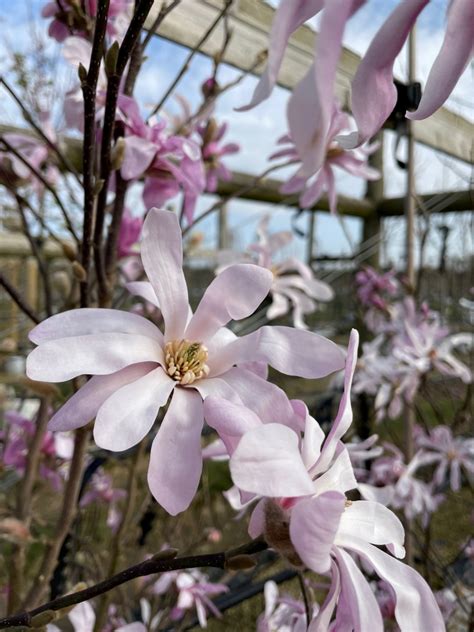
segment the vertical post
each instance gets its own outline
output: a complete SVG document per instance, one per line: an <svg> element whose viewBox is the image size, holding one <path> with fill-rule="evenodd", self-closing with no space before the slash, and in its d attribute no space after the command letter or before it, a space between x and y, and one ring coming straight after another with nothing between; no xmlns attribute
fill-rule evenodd
<svg viewBox="0 0 474 632"><path fill-rule="evenodd" d="M316 210L309 210L309 227L308 231L307 252L306 254L308 266L312 267L312 263L314 254L314 236L316 220Z"/></svg>
<svg viewBox="0 0 474 632"><path fill-rule="evenodd" d="M413 133L413 122L407 119L407 183L405 205L406 235L406 275L410 294L414 297L416 288L415 261L415 223L416 213L415 190L415 141ZM414 406L407 403L405 410L405 421L404 444L405 460L407 464L413 459L414 450L413 432L416 420ZM414 83L416 74L416 34L414 26L408 39L408 83ZM411 532L411 521L405 520L406 532L405 546L406 550L406 563L413 565L414 554L413 547L413 538Z"/></svg>
<svg viewBox="0 0 474 632"><path fill-rule="evenodd" d="M381 220L376 212L363 219L363 230L362 239L364 245L368 240L368 252L366 257L362 251L360 254L364 262L376 268L380 265L380 244ZM384 140L383 131L379 131L375 139L379 144L378 148L374 153L370 155L368 161L370 165L380 171L381 177L377 180L367 182L366 197L374 203L375 207L384 198Z"/></svg>

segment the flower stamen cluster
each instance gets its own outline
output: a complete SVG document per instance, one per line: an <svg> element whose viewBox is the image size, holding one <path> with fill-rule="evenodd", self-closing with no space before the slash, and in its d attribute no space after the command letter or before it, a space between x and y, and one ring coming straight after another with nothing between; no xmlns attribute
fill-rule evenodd
<svg viewBox="0 0 474 632"><path fill-rule="evenodd" d="M206 363L208 358L208 350L201 342L192 342L186 339L169 341L165 346L165 359L167 372L170 377L181 384L186 385L191 384L196 380L205 377L209 374L209 368Z"/></svg>

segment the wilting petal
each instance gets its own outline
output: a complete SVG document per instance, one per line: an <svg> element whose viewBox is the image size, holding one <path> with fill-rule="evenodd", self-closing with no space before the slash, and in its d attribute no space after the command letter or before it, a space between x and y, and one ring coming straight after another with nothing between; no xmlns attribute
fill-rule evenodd
<svg viewBox="0 0 474 632"><path fill-rule="evenodd" d="M267 295L270 289L273 277L271 272L259 266L248 264L235 264L222 271L207 288L186 330L185 335L188 339L204 342L211 338L220 328L225 326L230 320L239 320L252 314Z"/></svg>
<svg viewBox="0 0 474 632"><path fill-rule="evenodd" d="M444 621L431 589L419 573L409 566L361 539L353 538L350 548L369 562L377 574L390 585L394 592L396 598L395 617L402 632L410 632L414 630L430 630L443 632L445 628Z"/></svg>
<svg viewBox="0 0 474 632"><path fill-rule="evenodd" d="M300 455L298 435L290 429L280 424L267 424L246 433L242 438L230 460L230 470L234 483L243 490L270 497L291 497L304 496L313 493L313 484L307 472Z"/></svg>
<svg viewBox="0 0 474 632"><path fill-rule="evenodd" d="M404 538L404 529L401 522L393 512L379 503L368 501L354 501L345 511L342 516L336 540L336 544L343 546L354 536L373 544L382 545L393 545L394 553L398 558L404 557L405 551L403 546Z"/></svg>
<svg viewBox="0 0 474 632"><path fill-rule="evenodd" d="M236 404L222 398L214 396L208 396L204 402L204 416L208 425L215 429L224 442L226 446L228 454L232 454L242 435L249 430L259 427L262 423L258 416L245 406Z"/></svg>
<svg viewBox="0 0 474 632"><path fill-rule="evenodd" d="M352 83L352 112L359 130L347 136L342 136L337 139L345 148L353 148L368 140L378 132L394 108L397 97L397 93L393 80L393 65L405 42L412 27L423 8L428 4L429 0L412 0L408 2L402 2L394 10L376 34L357 70Z"/></svg>
<svg viewBox="0 0 474 632"><path fill-rule="evenodd" d="M94 426L94 439L98 446L108 450L121 451L128 449L141 441L146 435L154 424L158 411L167 401L176 383L159 367L131 383L124 386L111 395L99 409Z"/></svg>
<svg viewBox="0 0 474 632"><path fill-rule="evenodd" d="M48 423L49 430L56 431L72 430L85 425L94 418L102 404L117 390L129 383L145 375L156 367L156 363L141 363L131 365L115 373L108 375L94 376L71 397L55 414Z"/></svg>
<svg viewBox="0 0 474 632"><path fill-rule="evenodd" d="M62 382L81 375L98 375L112 373L132 364L144 362L161 362L163 354L161 345L156 341L146 336L117 333L102 333L102 334L78 336L47 341L32 351L27 358L27 374L30 379L48 382Z"/></svg>
<svg viewBox="0 0 474 632"><path fill-rule="evenodd" d="M270 41L267 66L256 87L250 103L246 106L238 108L239 111L244 111L254 107L266 99L270 95L277 80L278 74L289 38L294 31L322 9L325 0L282 0L276 10L270 33Z"/></svg>
<svg viewBox="0 0 474 632"><path fill-rule="evenodd" d="M341 581L341 590L336 620L336 629L345 630L352 630L376 632L383 632L384 626L379 606L368 582L350 555L336 546L334 552L339 566ZM412 627L413 631L418 628Z"/></svg>
<svg viewBox="0 0 474 632"><path fill-rule="evenodd" d="M128 180L140 178L151 164L156 154L158 149L156 144L138 136L128 136L123 138L124 148L124 156L121 168L121 174L123 179Z"/></svg>
<svg viewBox="0 0 474 632"><path fill-rule="evenodd" d="M329 629L329 625L337 602L339 597L340 589L340 575L338 567L336 563L332 560L331 565L331 585L324 602L318 612L316 617L312 620L308 629L308 632L327 632Z"/></svg>
<svg viewBox="0 0 474 632"><path fill-rule="evenodd" d="M283 390L274 384L258 376L254 373L246 369L239 367L235 367L219 377L230 385L238 395L244 405L256 413L262 422L267 423L277 422L293 427L295 415L292 407L288 398Z"/></svg>
<svg viewBox="0 0 474 632"><path fill-rule="evenodd" d="M148 320L136 314L115 309L95 308L81 308L60 313L50 317L35 327L29 334L29 339L37 345L52 340L93 334L110 333L137 334L150 337L162 342L162 335L158 328Z"/></svg>
<svg viewBox="0 0 474 632"><path fill-rule="evenodd" d="M343 368L344 362L344 352L330 340L311 332L286 327L274 326L265 326L248 335L241 337L221 351L220 356L213 364L212 369L215 374L219 374L229 369L232 365L250 361L260 361L269 364L284 374L310 378L320 378Z"/></svg>
<svg viewBox="0 0 474 632"><path fill-rule="evenodd" d="M358 330L352 329L348 348L344 378L344 391L339 406L338 412L333 424L324 444L321 456L314 473L322 472L327 468L333 457L338 443L349 428L353 419L353 414L351 404L351 389L353 377L356 368L359 338Z"/></svg>
<svg viewBox="0 0 474 632"><path fill-rule="evenodd" d="M446 33L441 49L432 66L418 109L414 112L407 112L407 118L418 120L426 118L440 108L450 95L473 54L474 46L474 3L470 0L452 0L448 10Z"/></svg>
<svg viewBox="0 0 474 632"><path fill-rule="evenodd" d="M175 389L171 403L158 432L152 444L148 474L148 483L152 494L168 513L175 515L185 510L193 499L198 487L202 469L202 461L200 440L203 423L203 405L200 395L192 389L184 389L179 387Z"/></svg>
<svg viewBox="0 0 474 632"><path fill-rule="evenodd" d="M182 250L182 237L178 220L175 214L169 211L163 211L156 209L151 209L145 218L142 235L142 259L145 270L157 296L165 324L165 340L181 339L186 326L188 313L188 294L182 266L183 261Z"/></svg>
<svg viewBox="0 0 474 632"><path fill-rule="evenodd" d="M292 509L290 523L290 534L291 540L299 556L306 566L318 573L324 573L330 570L331 562L330 554L341 516L344 511L345 501L344 495L337 492L328 492L320 496L299 501Z"/></svg>

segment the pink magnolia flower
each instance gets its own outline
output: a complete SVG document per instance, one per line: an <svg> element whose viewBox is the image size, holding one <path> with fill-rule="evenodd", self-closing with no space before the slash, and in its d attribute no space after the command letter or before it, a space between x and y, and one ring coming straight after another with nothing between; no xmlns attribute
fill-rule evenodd
<svg viewBox="0 0 474 632"><path fill-rule="evenodd" d="M129 210L125 209L120 226L117 245L118 258L122 258L139 254L138 252L132 248L137 244L143 225L143 218L132 216Z"/></svg>
<svg viewBox="0 0 474 632"><path fill-rule="evenodd" d="M209 582L207 576L199 571L193 570L188 572L184 572L173 571L163 574L153 587L153 594L163 594L168 592L173 584L178 592L178 596L176 604L171 611L171 620L176 621L182 619L187 610L195 608L200 625L203 629L207 627L207 610L218 618L222 617L221 613L212 601L210 597L229 591L228 585Z"/></svg>
<svg viewBox="0 0 474 632"><path fill-rule="evenodd" d="M311 268L295 257L289 257L277 264L278 252L293 239L292 233L288 231L279 231L269 234L268 227L270 216L266 214L259 223L257 231L258 241L249 246L249 253L242 256L237 256L237 259L252 261L272 272L273 278L270 292L272 301L266 312L267 319L272 320L282 316L292 309L293 315L293 325L298 328L304 329L308 328L304 320L304 315L314 311L317 307L317 302L324 302L332 300L334 293L329 285L316 279ZM235 254L228 251L222 251L222 259L236 259ZM217 269L220 271L225 268L225 264Z"/></svg>
<svg viewBox="0 0 474 632"><path fill-rule="evenodd" d="M335 183L334 167L338 167L352 175L368 180L375 180L380 178L380 172L367 164L367 156L376 149L376 145L355 151L343 149L335 139L342 130L349 128L349 117L341 111L338 105L334 104L330 123L325 141L325 150L321 164L317 164L315 170L311 170L305 167L305 156L301 154L293 144L289 147L273 154L270 158L278 158L286 156L302 163L296 172L281 188L282 193L289 194L301 191L299 202L302 208L312 207L321 197L324 191L327 191L331 213L337 213L337 197ZM283 136L278 143L292 143L290 132L290 136ZM310 151L314 151L311 146Z"/></svg>
<svg viewBox="0 0 474 632"><path fill-rule="evenodd" d="M126 180L132 180L145 175L145 184L143 192L143 200L147 208L162 204L179 193L182 188L184 194L184 214L189 224L193 221L195 206L198 196L205 190L205 173L199 144L185 136L170 135L166 128L166 121L161 121L149 125L142 119L138 105L132 98L123 95L118 98L118 112L126 131L124 141L124 156L121 168L121 175Z"/></svg>
<svg viewBox="0 0 474 632"><path fill-rule="evenodd" d="M391 586L396 598L395 617L402 632L414 630L444 630L444 624L436 602L427 584L417 572L373 545L385 545L396 557L404 557L404 530L398 518L383 505L372 501L346 501L345 492L357 486L347 452L340 440L351 424L350 387L356 363L358 335L352 331L345 373L345 386L337 417L326 439L315 420L308 416L303 440L291 429L279 424L266 424L245 433L231 457L230 466L233 480L242 490L260 494L274 501L262 500L254 511L252 536L262 532L276 549L283 543L287 551L288 544L282 531L288 523L288 535L294 550L291 554L294 560L320 574L331 573L332 583L324 603L309 627L312 632L327 630L337 606L334 629L356 629L362 632L383 631L383 620L378 604L369 584L348 552L354 553L371 566L377 574Z"/></svg>
<svg viewBox="0 0 474 632"><path fill-rule="evenodd" d="M92 19L97 15L97 0L86 0L82 5L72 0L57 0L46 3L40 14L45 18L53 18L47 31L51 37L59 42L63 42L69 35L79 35L84 38L92 29ZM109 5L107 27L107 34L120 42L123 38L133 13L133 0L111 0Z"/></svg>
<svg viewBox="0 0 474 632"><path fill-rule="evenodd" d="M227 268L210 284L194 314L190 311L187 288L182 268L182 238L177 217L171 212L151 209L144 222L141 250L143 264L151 284L142 285L142 296L160 308L164 322L164 334L151 322L135 314L109 309L80 309L54 315L33 329L29 337L38 347L31 352L27 361L27 374L31 379L53 382L65 381L82 374L94 375L53 417L49 426L52 430L71 429L83 426L95 417L94 437L98 446L117 451L126 450L142 440L152 428L159 410L173 396L151 448L148 480L152 493L168 512L175 514L187 508L197 490L202 467L200 439L203 422L203 399L212 394L251 408L265 420L277 413L290 424L294 413L283 391L245 367L248 362L267 363L284 373L310 378L319 378L340 369L345 355L335 344L316 334L285 327L263 327L246 336L237 337L225 327L231 319L242 319L253 313L268 292L272 281L270 271L248 264L240 264Z"/></svg>
<svg viewBox="0 0 474 632"><path fill-rule="evenodd" d="M303 603L290 597L280 597L277 584L273 581L266 581L264 588L265 612L257 619L257 632L306 632L307 628L305 607Z"/></svg>
<svg viewBox="0 0 474 632"><path fill-rule="evenodd" d="M388 301L398 293L400 287L393 270L384 273L380 273L370 266L365 266L356 273L357 293L357 297L364 307L374 307L380 310L386 310L388 305Z"/></svg>
<svg viewBox="0 0 474 632"><path fill-rule="evenodd" d="M107 520L107 525L114 533L120 525L122 515L117 506L117 502L125 498L127 494L124 489L114 488L113 481L111 476L102 471L98 471L94 475L90 484L89 488L82 497L80 503L80 507L85 507L94 502L109 505Z"/></svg>
<svg viewBox="0 0 474 632"><path fill-rule="evenodd" d="M232 175L228 168L222 162L222 156L238 153L241 147L235 143L228 143L223 145L219 145L228 128L226 122L218 126L214 118L210 118L206 123L199 123L196 129L202 140L201 151L204 164L206 171L206 190L210 192L216 192L219 180L223 180L227 181L231 179Z"/></svg>
<svg viewBox="0 0 474 632"><path fill-rule="evenodd" d="M418 427L415 437L415 441L417 446L427 458L427 462L437 464L433 479L435 485L440 486L448 478L452 491L459 491L461 484L461 468L463 468L469 480L473 480L474 472L474 438L453 437L451 429L447 426L440 425L427 432Z"/></svg>

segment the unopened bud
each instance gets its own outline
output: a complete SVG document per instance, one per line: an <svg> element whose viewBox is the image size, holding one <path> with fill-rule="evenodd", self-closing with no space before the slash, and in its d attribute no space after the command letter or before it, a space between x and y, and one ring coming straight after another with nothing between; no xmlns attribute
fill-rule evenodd
<svg viewBox="0 0 474 632"><path fill-rule="evenodd" d="M52 610L47 610L43 612L36 615L32 617L31 621L30 626L34 628L39 628L43 627L47 625L56 619L56 613Z"/></svg>
<svg viewBox="0 0 474 632"><path fill-rule="evenodd" d="M178 549L170 548L159 552L154 555L151 559L154 561L165 560L174 559L178 554Z"/></svg>
<svg viewBox="0 0 474 632"><path fill-rule="evenodd" d="M82 265L77 261L72 262L72 270L75 277L79 282L83 282L87 280L87 275L86 271Z"/></svg>
<svg viewBox="0 0 474 632"><path fill-rule="evenodd" d="M119 52L120 47L118 42L114 41L107 51L105 57L104 64L107 76L109 77L116 73L117 63Z"/></svg>
<svg viewBox="0 0 474 632"><path fill-rule="evenodd" d="M254 568L256 564L255 560L251 556L247 555L237 555L230 558L225 561L225 568L228 570L248 570Z"/></svg>
<svg viewBox="0 0 474 632"><path fill-rule="evenodd" d="M123 137L117 138L117 140L112 150L111 155L111 170L117 170L121 168L124 159L125 151L126 146Z"/></svg>
<svg viewBox="0 0 474 632"><path fill-rule="evenodd" d="M210 118L207 124L203 139L203 144L206 145L210 143L215 137L217 133L218 127L216 120L214 118Z"/></svg>
<svg viewBox="0 0 474 632"><path fill-rule="evenodd" d="M291 541L289 529L289 521L287 513L274 501L267 499L264 508L265 524L264 535L265 541L287 559L294 566L301 568L303 564Z"/></svg>
<svg viewBox="0 0 474 632"><path fill-rule="evenodd" d="M102 179L96 179L93 191L94 195L98 195L102 189L104 185L104 180Z"/></svg>
<svg viewBox="0 0 474 632"><path fill-rule="evenodd" d="M81 83L85 83L87 81L88 73L86 69L82 63L79 63L78 69L78 73L79 79L81 82Z"/></svg>
<svg viewBox="0 0 474 632"><path fill-rule="evenodd" d="M71 242L62 241L61 244L64 255L71 261L75 261L77 254L76 249Z"/></svg>
<svg viewBox="0 0 474 632"><path fill-rule="evenodd" d="M219 86L217 82L214 78L209 78L201 85L201 90L205 98L208 98L217 95L219 91Z"/></svg>

